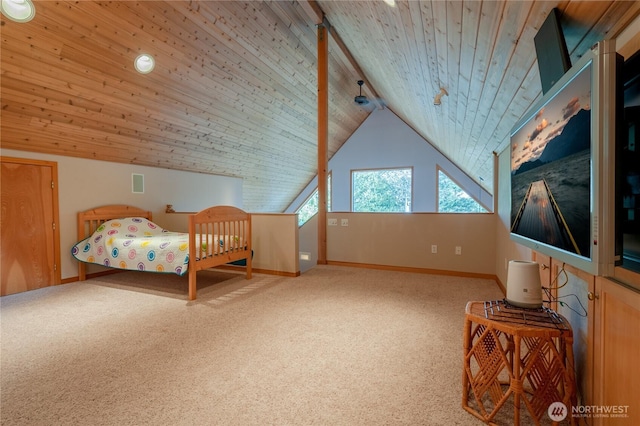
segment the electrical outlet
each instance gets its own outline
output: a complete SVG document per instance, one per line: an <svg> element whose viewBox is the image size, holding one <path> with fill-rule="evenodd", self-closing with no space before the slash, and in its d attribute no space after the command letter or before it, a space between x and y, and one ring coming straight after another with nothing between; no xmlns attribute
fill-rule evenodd
<svg viewBox="0 0 640 426"><path fill-rule="evenodd" d="M431 253L435 253L433 254L437 253L437 245L432 245L431 248Z"/></svg>
<svg viewBox="0 0 640 426"><path fill-rule="evenodd" d="M336 218L329 218L328 221L328 226L337 226L337 222L338 223Z"/></svg>
<svg viewBox="0 0 640 426"><path fill-rule="evenodd" d="M341 226L348 226L348 219L344 218L342 219L341 220Z"/></svg>
<svg viewBox="0 0 640 426"><path fill-rule="evenodd" d="M460 246L456 246L455 249L455 254L457 255L461 255L462 251L462 247Z"/></svg>

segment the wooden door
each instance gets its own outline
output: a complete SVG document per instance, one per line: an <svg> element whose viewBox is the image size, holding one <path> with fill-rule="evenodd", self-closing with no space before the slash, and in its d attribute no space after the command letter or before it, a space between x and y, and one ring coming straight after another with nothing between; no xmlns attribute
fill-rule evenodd
<svg viewBox="0 0 640 426"><path fill-rule="evenodd" d="M0 296L41 288L60 283L60 272L57 266L60 260L59 249L59 233L57 227L57 164L50 162L2 157L0 161L1 174L0 219L0 259Z"/></svg>

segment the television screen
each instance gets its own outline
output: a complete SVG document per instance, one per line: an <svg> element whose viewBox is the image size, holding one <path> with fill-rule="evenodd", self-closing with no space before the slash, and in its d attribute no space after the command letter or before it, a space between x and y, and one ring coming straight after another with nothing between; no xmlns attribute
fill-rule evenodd
<svg viewBox="0 0 640 426"><path fill-rule="evenodd" d="M591 257L590 249L591 175L591 94L592 62L578 73L522 126L511 136L511 168L512 190L511 229L513 233L557 247L561 249L587 258Z"/></svg>
<svg viewBox="0 0 640 426"><path fill-rule="evenodd" d="M511 239L534 250L595 275L610 274L619 256L617 244L620 238L615 219L617 194L615 184L616 134L621 113L616 113L621 87L618 80L619 59L612 41L602 41L584 54L580 59L522 118L513 128L510 139L511 205Z"/></svg>

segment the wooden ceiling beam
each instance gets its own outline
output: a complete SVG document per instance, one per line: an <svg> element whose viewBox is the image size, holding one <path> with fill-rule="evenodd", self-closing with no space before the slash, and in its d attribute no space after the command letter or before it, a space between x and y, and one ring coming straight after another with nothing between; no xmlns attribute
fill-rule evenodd
<svg viewBox="0 0 640 426"><path fill-rule="evenodd" d="M324 25L327 29L329 34L336 45L340 54L338 58L346 67L350 71L355 74L359 75L364 82L363 91L379 110L385 106L380 101L380 97L351 53L344 43L337 31L327 19L318 3L314 0L300 0L299 3L312 21L317 25Z"/></svg>

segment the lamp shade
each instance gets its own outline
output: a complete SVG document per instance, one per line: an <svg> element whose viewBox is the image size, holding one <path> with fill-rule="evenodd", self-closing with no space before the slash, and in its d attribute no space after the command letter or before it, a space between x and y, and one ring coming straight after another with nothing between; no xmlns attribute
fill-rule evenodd
<svg viewBox="0 0 640 426"><path fill-rule="evenodd" d="M529 261L511 260L508 265L507 286L506 301L515 306L534 309L542 307L542 288L539 269L539 265L537 262Z"/></svg>

